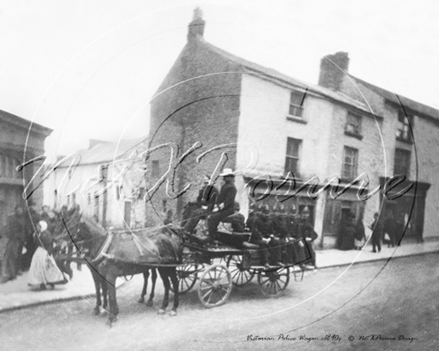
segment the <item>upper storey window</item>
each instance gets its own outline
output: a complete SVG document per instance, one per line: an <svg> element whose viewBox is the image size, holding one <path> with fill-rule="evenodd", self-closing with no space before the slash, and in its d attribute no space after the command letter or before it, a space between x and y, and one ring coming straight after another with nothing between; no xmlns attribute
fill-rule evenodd
<svg viewBox="0 0 440 351"><path fill-rule="evenodd" d="M352 113L348 113L346 118L345 133L352 136L359 137L361 136L362 126L362 117L358 115Z"/></svg>
<svg viewBox="0 0 440 351"><path fill-rule="evenodd" d="M402 141L411 142L410 125L412 122L412 116L408 115L401 111L398 116L398 123L396 133L396 137L397 139Z"/></svg>
<svg viewBox="0 0 440 351"><path fill-rule="evenodd" d="M290 96L289 111L289 116L301 119L303 118L304 107L304 103L307 92L307 90L305 91L292 91Z"/></svg>

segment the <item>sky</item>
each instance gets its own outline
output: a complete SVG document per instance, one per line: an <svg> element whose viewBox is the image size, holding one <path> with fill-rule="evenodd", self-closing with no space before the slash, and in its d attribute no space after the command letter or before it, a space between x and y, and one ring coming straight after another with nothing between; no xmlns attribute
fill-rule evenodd
<svg viewBox="0 0 440 351"><path fill-rule="evenodd" d="M149 102L186 43L187 27L197 6L201 8L206 24L204 36L205 40L233 54L312 84L318 84L320 58L339 51L348 52L350 59L349 73L364 80L412 99L439 108L439 5L437 0L398 1L392 0L336 0L242 1L130 0L126 1L106 0L42 0L36 1L0 0L0 109L54 129L45 144L47 155L65 155L88 146L89 139L113 141L142 137L148 135L150 106Z"/></svg>

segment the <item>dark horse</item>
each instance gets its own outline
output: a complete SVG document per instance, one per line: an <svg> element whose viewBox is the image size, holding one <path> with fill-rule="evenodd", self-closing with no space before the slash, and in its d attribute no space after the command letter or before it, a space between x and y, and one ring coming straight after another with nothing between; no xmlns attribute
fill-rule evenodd
<svg viewBox="0 0 440 351"><path fill-rule="evenodd" d="M152 268L157 268L163 281L165 290L163 304L158 313L164 314L168 304L170 285L170 280L173 285L174 297L174 303L169 315L176 315L178 304L178 283L176 271L176 266L181 264L182 247L180 240L180 229L168 228L168 234L163 234L160 229L144 229L132 231L128 230L107 234L101 226L91 219L85 216L81 216L70 221L65 225L65 229L61 236L65 238L67 234L75 245L77 249L86 260L94 279L97 295L97 303L94 311L98 311L101 304L100 297L100 289L104 297L104 309L106 305L106 292L108 292L109 302L109 311L108 324L114 322L119 311L116 298L116 290L115 285L117 277L144 273L144 279L148 277L148 271ZM146 286L144 282L145 291Z"/></svg>

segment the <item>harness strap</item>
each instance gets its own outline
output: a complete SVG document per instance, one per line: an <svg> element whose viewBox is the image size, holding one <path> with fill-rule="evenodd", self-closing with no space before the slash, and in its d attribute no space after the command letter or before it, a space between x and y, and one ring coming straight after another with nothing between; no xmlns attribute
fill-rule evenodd
<svg viewBox="0 0 440 351"><path fill-rule="evenodd" d="M100 251L97 256L92 262L95 262L101 259L102 256L106 257L106 254L109 247L112 241L114 236L113 232L110 231L108 236L107 236L106 240L103 245Z"/></svg>

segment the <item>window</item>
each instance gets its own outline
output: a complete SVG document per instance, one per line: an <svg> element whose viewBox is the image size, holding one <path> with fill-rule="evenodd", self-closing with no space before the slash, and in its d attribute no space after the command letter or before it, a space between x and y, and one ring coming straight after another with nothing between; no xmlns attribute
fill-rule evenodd
<svg viewBox="0 0 440 351"><path fill-rule="evenodd" d="M342 178L345 179L349 179L351 180L356 178L357 177L358 155L358 150L354 148L348 147L344 147L344 157L343 161Z"/></svg>
<svg viewBox="0 0 440 351"><path fill-rule="evenodd" d="M402 175L407 176L409 175L410 163L410 158L411 154L410 151L402 149L396 149L395 151L394 164L394 175Z"/></svg>
<svg viewBox="0 0 440 351"><path fill-rule="evenodd" d="M358 115L350 113L347 114L345 129L346 134L359 136L361 135L361 131L362 117Z"/></svg>
<svg viewBox="0 0 440 351"><path fill-rule="evenodd" d="M159 161L157 160L153 160L152 163L152 177L159 177L160 175Z"/></svg>
<svg viewBox="0 0 440 351"><path fill-rule="evenodd" d="M11 178L17 178L17 179L21 177L21 173L17 171L17 166L19 165L19 161L15 158L12 157L8 155L0 154L0 177Z"/></svg>
<svg viewBox="0 0 440 351"><path fill-rule="evenodd" d="M297 175L299 170L299 159L300 149L302 141L298 139L290 138L288 138L287 141L286 161L285 164L285 173L291 172L295 175Z"/></svg>
<svg viewBox="0 0 440 351"><path fill-rule="evenodd" d="M291 92L289 108L289 115L301 118L303 117L303 105L307 92L307 90L303 92L299 91L293 91Z"/></svg>
<svg viewBox="0 0 440 351"><path fill-rule="evenodd" d="M410 141L410 124L412 121L412 116L408 116L403 113L405 112L399 112L398 120L398 124L396 134L397 139L398 139L406 141Z"/></svg>

